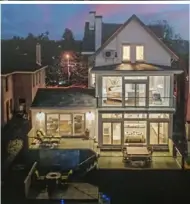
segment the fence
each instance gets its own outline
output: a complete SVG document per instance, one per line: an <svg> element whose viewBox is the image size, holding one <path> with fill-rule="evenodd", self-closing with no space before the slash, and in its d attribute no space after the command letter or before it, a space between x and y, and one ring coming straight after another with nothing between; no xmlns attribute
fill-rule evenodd
<svg viewBox="0 0 190 204"><path fill-rule="evenodd" d="M25 197L29 196L28 195L31 184L31 179L32 175L34 172L36 168L37 164L37 162L35 162L32 167L25 180L24 181L24 189Z"/></svg>

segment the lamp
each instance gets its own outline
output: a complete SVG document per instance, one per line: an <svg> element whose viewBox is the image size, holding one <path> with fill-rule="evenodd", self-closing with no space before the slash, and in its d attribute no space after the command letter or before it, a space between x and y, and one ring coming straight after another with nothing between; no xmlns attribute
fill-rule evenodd
<svg viewBox="0 0 190 204"><path fill-rule="evenodd" d="M37 120L41 122L42 121L45 119L45 114L42 112L38 112L36 115Z"/></svg>
<svg viewBox="0 0 190 204"><path fill-rule="evenodd" d="M94 120L94 114L95 113L89 112L87 113L86 114L86 119L90 121Z"/></svg>

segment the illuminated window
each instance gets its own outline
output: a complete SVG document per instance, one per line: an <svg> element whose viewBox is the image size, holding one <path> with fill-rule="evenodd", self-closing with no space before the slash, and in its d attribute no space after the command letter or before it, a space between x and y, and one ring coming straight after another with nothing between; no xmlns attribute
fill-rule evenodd
<svg viewBox="0 0 190 204"><path fill-rule="evenodd" d="M128 45L124 45L123 48L123 60L126 61L130 61L130 46Z"/></svg>
<svg viewBox="0 0 190 204"><path fill-rule="evenodd" d="M94 86L95 86L95 74L91 74L91 85Z"/></svg>
<svg viewBox="0 0 190 204"><path fill-rule="evenodd" d="M136 46L136 59L137 61L141 61L144 60L144 46Z"/></svg>

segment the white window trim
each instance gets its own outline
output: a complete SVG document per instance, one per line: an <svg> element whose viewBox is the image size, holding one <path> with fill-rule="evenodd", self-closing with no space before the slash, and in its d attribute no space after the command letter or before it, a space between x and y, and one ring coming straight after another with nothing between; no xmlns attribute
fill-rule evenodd
<svg viewBox="0 0 190 204"><path fill-rule="evenodd" d="M131 45L127 44L123 44L122 47L122 61L128 62L126 61L131 61ZM124 58L124 47L129 47L129 58L127 59Z"/></svg>
<svg viewBox="0 0 190 204"><path fill-rule="evenodd" d="M138 62L144 61L145 59L145 52L144 45L136 45L135 48L135 60ZM143 59L137 59L137 49L138 47L142 47L143 49Z"/></svg>

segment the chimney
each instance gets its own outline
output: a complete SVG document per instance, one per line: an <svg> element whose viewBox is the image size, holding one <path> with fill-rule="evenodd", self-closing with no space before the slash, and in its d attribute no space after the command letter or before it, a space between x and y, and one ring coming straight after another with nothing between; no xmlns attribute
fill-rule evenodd
<svg viewBox="0 0 190 204"><path fill-rule="evenodd" d="M40 65L41 67L41 46L38 42L36 45L36 64Z"/></svg>
<svg viewBox="0 0 190 204"><path fill-rule="evenodd" d="M95 50L99 49L101 47L102 41L102 16L96 16L95 19Z"/></svg>
<svg viewBox="0 0 190 204"><path fill-rule="evenodd" d="M89 30L94 30L95 28L95 18L96 12L94 11L90 11L89 14Z"/></svg>

